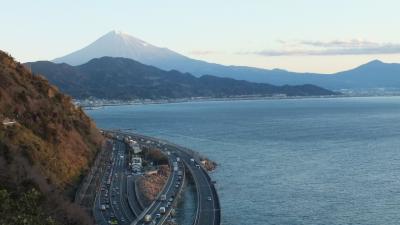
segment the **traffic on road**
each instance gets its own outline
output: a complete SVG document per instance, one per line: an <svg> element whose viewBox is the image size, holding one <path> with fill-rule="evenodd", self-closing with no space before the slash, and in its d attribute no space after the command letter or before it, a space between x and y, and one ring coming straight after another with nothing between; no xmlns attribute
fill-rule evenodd
<svg viewBox="0 0 400 225"><path fill-rule="evenodd" d="M109 161L105 162L105 170L102 176L101 184L97 192L93 212L96 224L101 225L118 224L127 225L144 224L161 225L167 221L172 222L176 204L183 187L186 174L190 174L196 186L197 194L197 204L196 215L193 219L193 224L216 225L220 225L220 211L219 200L213 183L207 173L201 165L199 161L194 158L187 149L171 143L157 139L137 134L116 132L110 132L113 136L113 144L111 156ZM168 163L170 170L170 174L162 189L153 202L146 208L138 197L135 182L143 175L145 171L138 169L138 165L133 166L133 161L141 161L131 153L133 148L136 153L139 149L135 146L156 148L160 149L168 159ZM130 142L138 143L131 149Z"/></svg>

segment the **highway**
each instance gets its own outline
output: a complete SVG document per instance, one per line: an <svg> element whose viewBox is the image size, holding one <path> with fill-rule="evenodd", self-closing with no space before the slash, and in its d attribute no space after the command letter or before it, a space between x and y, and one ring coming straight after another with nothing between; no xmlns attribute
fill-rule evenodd
<svg viewBox="0 0 400 225"><path fill-rule="evenodd" d="M138 134L117 132L113 131L119 138L113 140L113 148L110 161L107 164L107 169L102 178L101 186L98 190L93 208L93 214L97 225L117 224L128 225L145 224L160 225L168 221L178 198L177 197L182 190L186 173L191 174L196 186L197 194L197 204L195 216L193 219L193 225L220 225L221 214L218 196L212 181L198 159L193 155L191 150L166 141ZM169 177L162 190L154 201L145 209L137 198L135 182L141 175L132 173L128 165L128 158L126 144L121 140L125 137L129 137L136 140L142 146L161 149L168 157L171 172ZM165 213L161 211L161 207L165 208Z"/></svg>
<svg viewBox="0 0 400 225"><path fill-rule="evenodd" d="M206 171L191 153L190 149L185 148L181 146L171 143L167 141L154 138L138 134L128 133L120 133L122 134L129 135L136 138L136 139L146 141L150 140L158 146L165 150L169 151L173 155L180 158L182 163L184 164L188 171L192 176L194 180L196 186L197 194L197 205L196 216L193 222L194 225L220 225L221 221L221 213L219 199L214 185L211 179ZM142 220L133 222L131 225L137 224L141 224Z"/></svg>
<svg viewBox="0 0 400 225"><path fill-rule="evenodd" d="M168 218L173 206L176 201L176 197L182 189L183 185L182 175L184 174L184 166L180 161L178 164L176 156L172 155L168 155L171 172L163 189L159 194L157 200L164 193L166 197L166 201L154 201L148 208L144 209L137 197L135 182L141 175L141 173L132 173L128 165L128 152L126 148L126 144L121 140L113 139L113 147L110 160L107 163L107 168L102 177L101 185L96 195L95 203L93 207L93 214L97 225L120 224L125 225L134 223L144 223L144 216L150 215L154 224L163 224ZM145 141L140 145L150 147L159 147L154 143L150 144ZM160 207L166 207L166 214L160 213ZM175 162L178 169L175 171L172 166Z"/></svg>
<svg viewBox="0 0 400 225"><path fill-rule="evenodd" d="M171 168L171 173L169 177L161 192L158 195L156 200L146 209L142 213L136 220L131 223L131 225L140 224L145 224L150 221L146 221L145 217L151 218L150 220L152 224L163 224L167 220L172 209L176 202L178 195L182 189L184 182L184 165L176 155L172 154L168 154L169 165L175 165ZM136 139L141 145L145 146L158 147L162 147L158 142L154 142L148 143L149 139L143 139L137 136ZM163 206L166 210L166 213L161 213L159 209ZM165 195L165 200L161 200L161 195ZM177 169L172 169L174 166Z"/></svg>
<svg viewBox="0 0 400 225"><path fill-rule="evenodd" d="M135 219L141 214L144 208L140 203L136 196L135 181L138 177L136 176L129 176L125 179L127 179L127 188L128 202L129 206L134 214L135 216L134 220Z"/></svg>
<svg viewBox="0 0 400 225"><path fill-rule="evenodd" d="M95 205L93 211L96 222L101 225L116 224L128 224L136 218L136 216L129 206L127 190L127 180L132 176L127 168L125 144L119 141L114 141L110 162L108 163L107 170L103 176L100 189L96 197Z"/></svg>
<svg viewBox="0 0 400 225"><path fill-rule="evenodd" d="M175 150L180 156L192 175L196 186L197 194L197 210L195 219L193 224L198 225L196 224L204 225L208 224L211 225L215 225L220 224L219 218L220 214L219 200L216 194L214 186L206 171L200 166L200 162L194 160L191 155L185 148L175 145L169 145L169 148Z"/></svg>

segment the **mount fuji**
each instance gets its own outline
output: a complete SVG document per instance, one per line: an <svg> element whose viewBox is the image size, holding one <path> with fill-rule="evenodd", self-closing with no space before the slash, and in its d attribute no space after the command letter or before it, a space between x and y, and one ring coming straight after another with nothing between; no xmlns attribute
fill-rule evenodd
<svg viewBox="0 0 400 225"><path fill-rule="evenodd" d="M347 89L359 89L390 88L400 89L400 64L394 63L390 64L375 60L350 70L332 74L299 73L276 69L271 70L251 67L239 66L227 66L194 59L190 58L166 48L158 47L139 39L124 33L115 31L111 31L98 39L89 45L81 49L59 58L54 59L53 62L58 63L66 63L73 66L84 64L95 58L100 58L105 56L126 58L134 60L144 64L154 66L163 70L177 70L185 73L189 73L197 77L204 75L212 75L220 77L226 77L238 80L244 80L252 82L265 83L276 85L294 85L311 84L334 90Z"/></svg>
<svg viewBox="0 0 400 225"><path fill-rule="evenodd" d="M183 67L188 64L192 64L193 59L187 57L166 48L157 47L139 39L119 31L111 31L98 39L86 47L59 58L54 59L53 62L58 63L66 63L73 66L84 64L92 59L106 56L113 57L120 57L132 59L140 62L144 64L155 66L161 69L168 70L176 69L186 71Z"/></svg>
<svg viewBox="0 0 400 225"><path fill-rule="evenodd" d="M91 59L105 57L103 56L128 58L144 64L153 66L165 70L177 70L183 72L187 72L199 77L203 75L212 75L231 78L239 80L245 80L253 82L272 83L279 85L284 85L290 83L283 77L286 73L292 75L293 73L282 70L269 70L249 67L237 66L226 66L218 64L190 58L166 48L158 47L139 39L119 31L111 31L96 40L87 46L62 57L57 58L51 61L57 63L66 63L73 66L81 65L90 61ZM294 86L304 84L302 81L294 82Z"/></svg>

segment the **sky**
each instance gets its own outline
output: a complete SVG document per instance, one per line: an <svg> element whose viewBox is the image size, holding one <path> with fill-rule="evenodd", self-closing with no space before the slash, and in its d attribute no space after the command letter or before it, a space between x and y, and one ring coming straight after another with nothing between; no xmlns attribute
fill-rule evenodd
<svg viewBox="0 0 400 225"><path fill-rule="evenodd" d="M372 60L377 59L387 62L400 62L400 1L396 0L265 0L191 0L84 0L25 0L0 0L0 18L2 30L0 37L0 49L6 51L22 62L53 59L84 47L111 30L119 30L157 46L165 47L190 57L226 65L243 65L270 69L277 68L301 72L309 72L332 73L353 68Z"/></svg>

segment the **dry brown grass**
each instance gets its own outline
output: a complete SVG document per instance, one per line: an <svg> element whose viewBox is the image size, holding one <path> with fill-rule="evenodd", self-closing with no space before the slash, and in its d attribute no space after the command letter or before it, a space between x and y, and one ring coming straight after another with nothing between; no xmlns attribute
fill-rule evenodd
<svg viewBox="0 0 400 225"><path fill-rule="evenodd" d="M46 196L45 207L53 214L63 222L73 220L73 218L82 218L80 224L90 224L88 217L80 208L71 203L66 194L75 188L82 176L90 167L103 139L93 123L80 108L76 108L71 101L71 98L58 92L57 88L49 84L43 77L32 74L19 63L14 61L10 56L0 51L0 114L2 118L14 119L19 123L11 127L5 127L0 124L0 187L17 190L21 189L27 183L41 191Z"/></svg>
<svg viewBox="0 0 400 225"><path fill-rule="evenodd" d="M159 170L157 174L147 175L139 179L138 184L139 190L144 204L148 205L152 203L151 202L155 200L159 192L161 191L165 184L169 176L170 172L170 168L166 165L162 165Z"/></svg>

